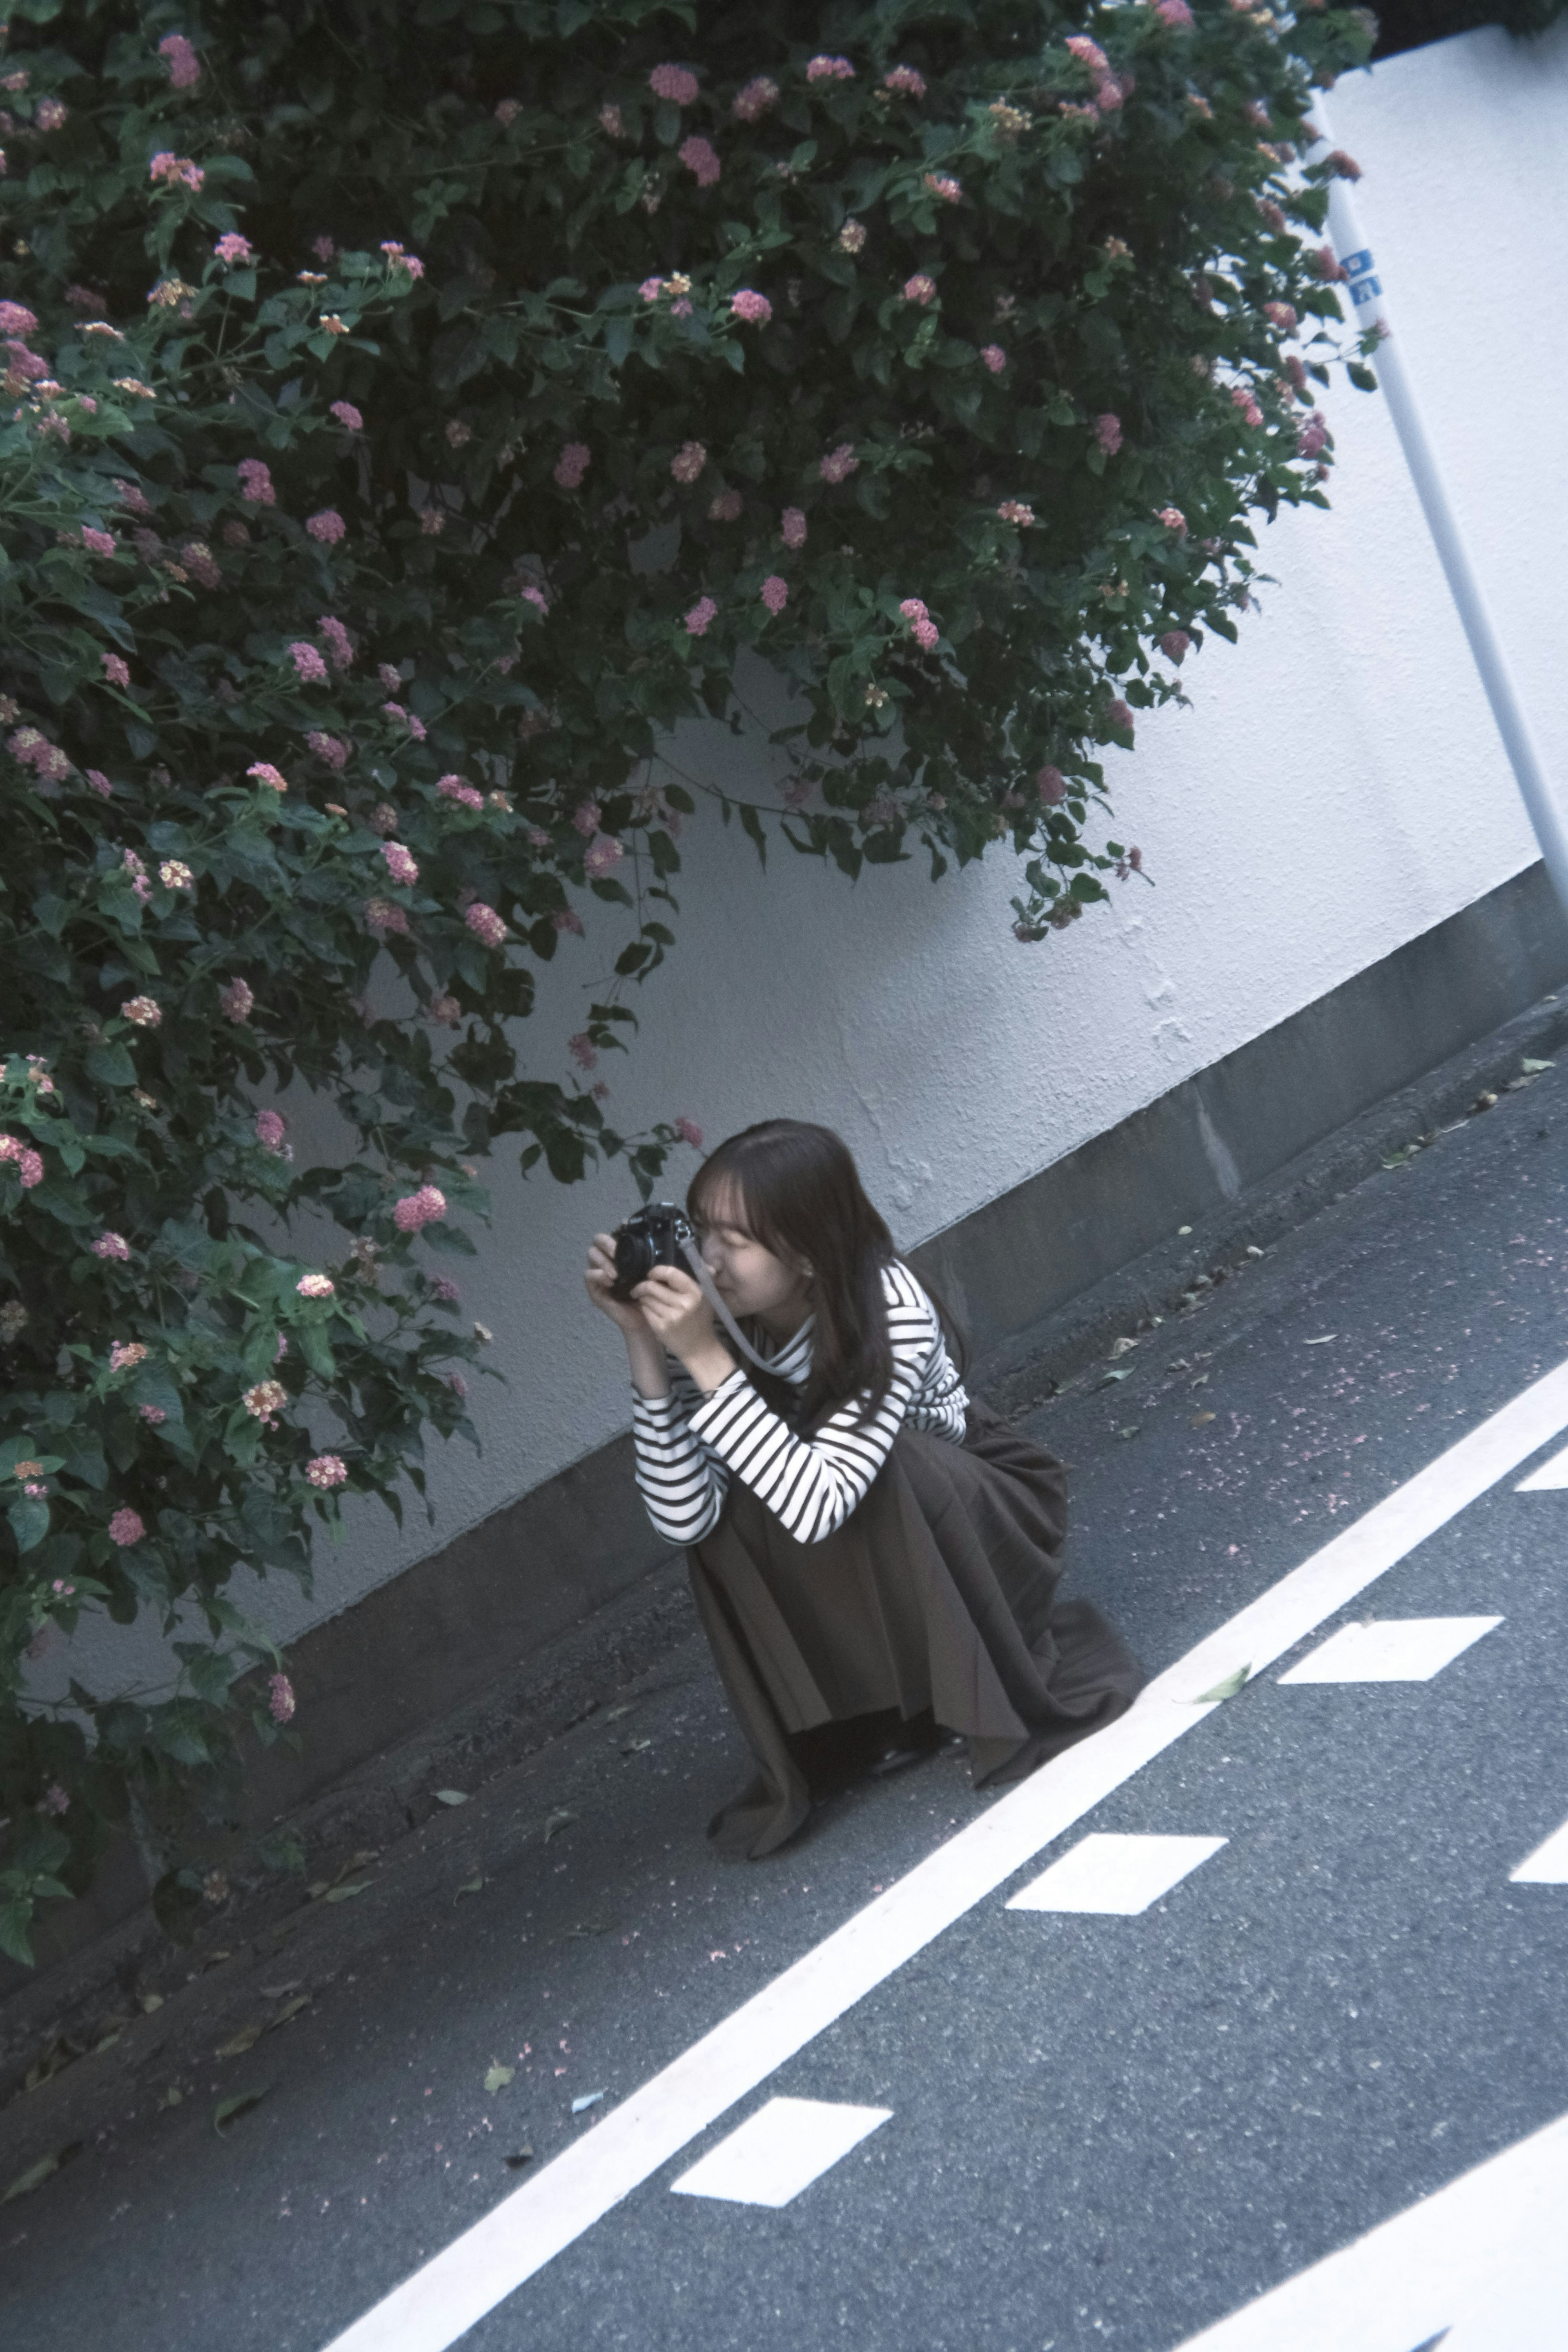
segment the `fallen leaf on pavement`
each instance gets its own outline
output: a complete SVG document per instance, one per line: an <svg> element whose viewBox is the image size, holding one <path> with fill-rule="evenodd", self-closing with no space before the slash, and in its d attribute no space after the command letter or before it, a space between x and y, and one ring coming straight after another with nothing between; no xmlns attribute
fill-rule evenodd
<svg viewBox="0 0 1568 2352"><path fill-rule="evenodd" d="M1110 1369L1103 1372L1094 1385L1097 1390L1126 1379L1131 1376L1131 1367L1121 1369Z"/></svg>
<svg viewBox="0 0 1568 2352"><path fill-rule="evenodd" d="M622 1748L621 1754L626 1756L649 1750L653 1745L652 1739L646 1738L632 1740Z"/></svg>
<svg viewBox="0 0 1568 2352"><path fill-rule="evenodd" d="M224 2127L255 2107L268 2095L271 2084L258 2089L238 2093L218 2102L214 2113L214 2129L221 2137L229 2136Z"/></svg>
<svg viewBox="0 0 1568 2352"><path fill-rule="evenodd" d="M1521 1068L1525 1073L1540 1073L1555 1067L1554 1061L1540 1059L1527 1056L1521 1058Z"/></svg>
<svg viewBox="0 0 1568 2352"><path fill-rule="evenodd" d="M572 2102L571 2111L574 2116L578 2116L604 2099L605 2094L603 2090L599 2090L575 2097Z"/></svg>
<svg viewBox="0 0 1568 2352"><path fill-rule="evenodd" d="M370 1883L367 1879L334 1886L329 1889L322 1899L327 1902L336 1903L347 1900L367 1890Z"/></svg>
<svg viewBox="0 0 1568 2352"><path fill-rule="evenodd" d="M219 2058L237 2056L249 2051L266 2030L265 2021L256 2020L241 2028L227 2041L217 2048L215 2054Z"/></svg>
<svg viewBox="0 0 1568 2352"><path fill-rule="evenodd" d="M492 2095L507 2085L513 2080L515 2070L493 2061L484 2076L484 2087L487 2093Z"/></svg>
<svg viewBox="0 0 1568 2352"><path fill-rule="evenodd" d="M1250 1665L1249 1662L1224 1678L1212 1688L1200 1696L1196 1703L1201 1704L1222 1701L1238 1694L1248 1679Z"/></svg>
<svg viewBox="0 0 1568 2352"><path fill-rule="evenodd" d="M1326 1344L1337 1337L1337 1333L1331 1332L1315 1338L1304 1339L1303 1344L1310 1346L1317 1346Z"/></svg>
<svg viewBox="0 0 1568 2352"><path fill-rule="evenodd" d="M177 2085L171 2084L166 2088L159 2105L163 2109L173 2108L182 2104L184 2095Z"/></svg>
<svg viewBox="0 0 1568 2352"><path fill-rule="evenodd" d="M1195 1430L1215 1420L1216 1414L1213 1410L1205 1410L1193 1416L1189 1425Z"/></svg>
<svg viewBox="0 0 1568 2352"><path fill-rule="evenodd" d="M144 2014L153 2014L163 2005L164 1997L155 1992L147 1992L139 1996L139 2006Z"/></svg>
<svg viewBox="0 0 1568 2352"><path fill-rule="evenodd" d="M615 1932L614 1927L601 1923L588 1922L574 1925L566 1931L563 1940L591 1937Z"/></svg>
<svg viewBox="0 0 1568 2352"><path fill-rule="evenodd" d="M1134 1337L1124 1335L1116 1338L1108 1352L1110 1359L1114 1360L1135 1349L1139 1340Z"/></svg>
<svg viewBox="0 0 1568 2352"><path fill-rule="evenodd" d="M476 1876L458 1888L457 1893L458 1896L477 1895L483 1887L486 1882L481 1874Z"/></svg>
<svg viewBox="0 0 1568 2352"><path fill-rule="evenodd" d="M575 1822L578 1818L571 1810L562 1809L548 1817L544 1826L544 1841L548 1842L558 1832Z"/></svg>
<svg viewBox="0 0 1568 2352"><path fill-rule="evenodd" d="M1121 1440L1129 1440L1141 1433L1142 1424L1132 1424L1121 1428L1117 1433L1118 1438Z"/></svg>
<svg viewBox="0 0 1568 2352"><path fill-rule="evenodd" d="M448 1806L459 1806L466 1803L469 1801L468 1793L453 1789L441 1789L434 1792L437 1801Z"/></svg>
<svg viewBox="0 0 1568 2352"><path fill-rule="evenodd" d="M531 2147L527 2147L505 2157L504 2161L508 2168L520 2169L533 2159L533 2151Z"/></svg>
<svg viewBox="0 0 1568 2352"><path fill-rule="evenodd" d="M278 1985L258 1987L263 1998L272 2000L282 2000L300 1990L304 1983L304 1979L293 1979Z"/></svg>
<svg viewBox="0 0 1568 2352"><path fill-rule="evenodd" d="M30 2193L58 2170L79 2152L81 2143L77 2141L41 2158L14 2179L0 2196L0 2205Z"/></svg>
<svg viewBox="0 0 1568 2352"><path fill-rule="evenodd" d="M301 2011L310 2004L312 1997L309 1990L298 1994L287 2001L266 2023L264 2031L269 2032L285 2023Z"/></svg>
<svg viewBox="0 0 1568 2352"><path fill-rule="evenodd" d="M626 1703L607 1711L605 1720L611 1722L620 1719L634 1711L635 1703Z"/></svg>

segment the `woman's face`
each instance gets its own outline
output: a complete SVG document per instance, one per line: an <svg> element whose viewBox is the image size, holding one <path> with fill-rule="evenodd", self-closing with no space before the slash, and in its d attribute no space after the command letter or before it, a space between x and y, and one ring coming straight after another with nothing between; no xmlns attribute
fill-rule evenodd
<svg viewBox="0 0 1568 2352"><path fill-rule="evenodd" d="M770 1323L776 1318L784 1335L810 1311L805 1273L773 1255L752 1235L745 1223L743 1207L734 1188L721 1183L711 1197L702 1228L701 1251L721 1298L737 1318L754 1318Z"/></svg>

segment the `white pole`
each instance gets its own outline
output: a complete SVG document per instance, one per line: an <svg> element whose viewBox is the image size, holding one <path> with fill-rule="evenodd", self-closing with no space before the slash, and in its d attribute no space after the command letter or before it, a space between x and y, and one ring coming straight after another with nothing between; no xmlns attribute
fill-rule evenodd
<svg viewBox="0 0 1568 2352"><path fill-rule="evenodd" d="M1379 273L1363 231L1349 181L1337 177L1330 184L1329 226L1333 247L1347 275L1352 320L1361 332L1380 326L1383 336L1373 357L1380 383L1506 751L1558 898L1568 914L1568 832L1452 506L1389 315ZM1321 93L1316 93L1311 112L1322 137L1312 155L1318 159L1334 143Z"/></svg>

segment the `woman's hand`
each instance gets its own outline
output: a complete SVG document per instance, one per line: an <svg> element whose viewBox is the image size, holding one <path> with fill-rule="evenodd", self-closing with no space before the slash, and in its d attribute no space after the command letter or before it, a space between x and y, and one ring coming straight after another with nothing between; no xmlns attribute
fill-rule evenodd
<svg viewBox="0 0 1568 2352"><path fill-rule="evenodd" d="M648 1328L662 1347L679 1358L700 1388L709 1391L721 1384L736 1368L733 1360L719 1336L709 1301L692 1276L670 1266L657 1266L633 1294Z"/></svg>
<svg viewBox="0 0 1568 2352"><path fill-rule="evenodd" d="M593 1238L584 1281L592 1303L616 1323L628 1339L652 1340L653 1334L639 1305L611 1296L616 1276L614 1235L602 1232Z"/></svg>

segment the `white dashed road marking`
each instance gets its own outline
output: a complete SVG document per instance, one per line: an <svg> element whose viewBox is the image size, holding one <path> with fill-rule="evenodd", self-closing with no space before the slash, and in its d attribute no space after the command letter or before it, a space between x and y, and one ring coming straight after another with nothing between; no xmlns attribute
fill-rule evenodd
<svg viewBox="0 0 1568 2352"><path fill-rule="evenodd" d="M1282 1685L1305 1684L1428 1681L1502 1622L1500 1617L1434 1618L1381 1621L1345 1626L1303 1660L1276 1679Z"/></svg>
<svg viewBox="0 0 1568 2352"><path fill-rule="evenodd" d="M1568 1427L1568 1362L1527 1388L1158 1676L1124 1717L1061 1756L1008 1793L626 2099L333 2340L328 2352L442 2352L798 2053L1214 1710L1202 1696L1241 1669L1260 1673Z"/></svg>
<svg viewBox="0 0 1568 2352"><path fill-rule="evenodd" d="M1007 1902L1007 1909L1138 1916L1228 1843L1219 1836L1091 1833Z"/></svg>
<svg viewBox="0 0 1568 2352"><path fill-rule="evenodd" d="M890 2109L774 2096L671 2185L675 2192L778 2209L785 2206L890 2117Z"/></svg>
<svg viewBox="0 0 1568 2352"><path fill-rule="evenodd" d="M1568 1449L1564 1449L1521 1481L1516 1490L1521 1493L1563 1489L1568 1486Z"/></svg>
<svg viewBox="0 0 1568 2352"><path fill-rule="evenodd" d="M1511 1884L1568 1885L1568 1822L1554 1832L1510 1874Z"/></svg>

